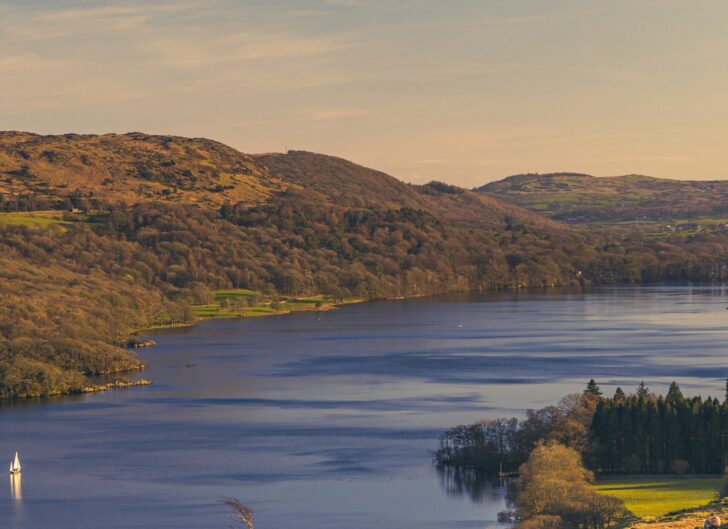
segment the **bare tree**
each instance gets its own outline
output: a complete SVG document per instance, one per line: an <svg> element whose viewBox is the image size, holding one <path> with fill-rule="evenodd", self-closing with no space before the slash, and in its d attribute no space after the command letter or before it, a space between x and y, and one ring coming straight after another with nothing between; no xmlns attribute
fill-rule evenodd
<svg viewBox="0 0 728 529"><path fill-rule="evenodd" d="M221 500L221 502L231 508L231 516L236 520L247 526L248 529L254 529L253 522L253 510L236 498L230 497L226 497Z"/></svg>

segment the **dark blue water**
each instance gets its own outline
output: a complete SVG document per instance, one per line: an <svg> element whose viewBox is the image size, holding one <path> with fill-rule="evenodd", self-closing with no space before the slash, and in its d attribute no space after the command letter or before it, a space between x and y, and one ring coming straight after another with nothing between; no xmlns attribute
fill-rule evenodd
<svg viewBox="0 0 728 529"><path fill-rule="evenodd" d="M661 390L677 379L686 393L721 396L728 371L728 292L725 288L637 287L566 293L529 293L362 304L323 314L304 314L240 321L215 321L154 336L160 345L141 352L149 367L143 376L156 382L151 386L67 399L50 404L30 403L0 407L0 455L8 461L19 449L24 467L21 484L6 475L5 493L0 494L0 528L98 529L102 528L223 529L231 521L219 498L234 495L254 507L256 529L324 529L481 528L495 525L496 513L504 507L502 487L463 475L437 473L429 461L440 432L451 425L504 415L521 415L524 409L553 403L564 394L580 390L592 376L609 392L619 385L631 391L643 378L652 389Z"/></svg>

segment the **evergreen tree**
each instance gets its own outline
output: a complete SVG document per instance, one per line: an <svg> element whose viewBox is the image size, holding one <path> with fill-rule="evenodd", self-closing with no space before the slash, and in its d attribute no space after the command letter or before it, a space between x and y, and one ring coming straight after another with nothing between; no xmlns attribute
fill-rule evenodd
<svg viewBox="0 0 728 529"><path fill-rule="evenodd" d="M592 395L598 398L602 398L602 392L600 388L597 384L593 378L588 383L584 393L588 395Z"/></svg>
<svg viewBox="0 0 728 529"><path fill-rule="evenodd" d="M641 401L645 401L649 396L649 390L646 386L644 382L645 381L641 381L636 394L639 400Z"/></svg>
<svg viewBox="0 0 728 529"><path fill-rule="evenodd" d="M603 472L646 473L680 473L688 471L695 473L721 473L728 462L728 401L721 403L717 398L709 398L704 401L701 397L685 398L677 384L672 383L666 397L654 397L642 383L636 395L625 396L618 390L614 397L600 399L596 407L591 426L591 440L593 467Z"/></svg>
<svg viewBox="0 0 728 529"><path fill-rule="evenodd" d="M673 381L670 386L667 395L666 399L668 403L674 406L680 403L685 399L677 383Z"/></svg>

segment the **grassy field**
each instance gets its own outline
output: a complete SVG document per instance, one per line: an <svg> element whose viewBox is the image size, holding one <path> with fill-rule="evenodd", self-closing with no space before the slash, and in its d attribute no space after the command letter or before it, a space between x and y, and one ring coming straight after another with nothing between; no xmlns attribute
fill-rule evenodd
<svg viewBox="0 0 728 529"><path fill-rule="evenodd" d="M64 211L35 211L33 212L22 212L0 213L0 225L20 225L42 227L47 227L56 224L70 224L70 222L63 219Z"/></svg>
<svg viewBox="0 0 728 529"><path fill-rule="evenodd" d="M728 519L728 504L725 499L718 502L659 518L655 520L635 522L627 526L628 529L698 529L702 528L704 520L712 514L717 514L724 520Z"/></svg>
<svg viewBox="0 0 728 529"><path fill-rule="evenodd" d="M194 306L196 316L200 318L214 318L253 317L288 313L300 311L322 311L329 310L337 305L359 302L363 300L356 298L349 298L342 300L336 300L330 297L318 296L291 298L284 298L274 301L263 296L251 290L240 289L232 290L218 290L213 292L214 298L214 303Z"/></svg>
<svg viewBox="0 0 728 529"><path fill-rule="evenodd" d="M716 500L722 482L720 478L649 479L636 479L598 481L597 488L600 492L622 499L628 509L638 517L647 520L657 518L668 513L705 505Z"/></svg>
<svg viewBox="0 0 728 529"><path fill-rule="evenodd" d="M51 226L62 226L80 222L91 224L98 222L104 217L103 212L92 211L69 214L67 211L55 210L42 210L29 212L0 212L0 226L7 225L21 225L35 227L47 228Z"/></svg>

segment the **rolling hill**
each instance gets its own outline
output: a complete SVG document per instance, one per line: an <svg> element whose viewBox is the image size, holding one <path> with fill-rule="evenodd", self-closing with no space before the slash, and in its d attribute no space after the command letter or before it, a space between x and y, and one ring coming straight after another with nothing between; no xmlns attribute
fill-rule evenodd
<svg viewBox="0 0 728 529"><path fill-rule="evenodd" d="M20 132L0 132L0 194L11 197L32 193L36 200L50 199L50 206L56 206L59 199L73 196L94 197L101 200L134 203L145 201L159 201L216 207L228 201L261 202L287 186L269 175L250 157L222 144L209 140L132 133L126 134L45 136Z"/></svg>
<svg viewBox="0 0 728 529"><path fill-rule="evenodd" d="M212 140L130 133L126 134L45 136L18 132L0 132L0 196L23 200L33 200L34 204L24 209L63 209L69 201L81 205L91 200L132 204L149 202L196 205L205 208L218 208L224 204L261 204L289 188L303 190L321 202L345 208L407 208L425 211L443 220L502 227L507 216L513 222L556 228L556 224L541 216L507 202L457 187L434 182L424 186L412 186L382 172L367 168L337 157L301 151L255 155L247 155Z"/></svg>
<svg viewBox="0 0 728 529"><path fill-rule="evenodd" d="M487 184L476 189L480 193L511 202L554 219L571 223L598 223L628 221L657 221L662 222L728 215L728 181L689 181L662 179L638 175L629 175L610 177L597 177L577 173L516 174L503 180Z"/></svg>
<svg viewBox="0 0 728 529"><path fill-rule="evenodd" d="M285 154L252 155L272 176L288 184L320 194L329 203L348 208L407 208L426 211L442 221L503 228L508 221L550 229L558 229L559 225L542 216L506 201L440 182L431 182L423 186L410 185L382 172L367 168L336 157L301 151L290 151Z"/></svg>

